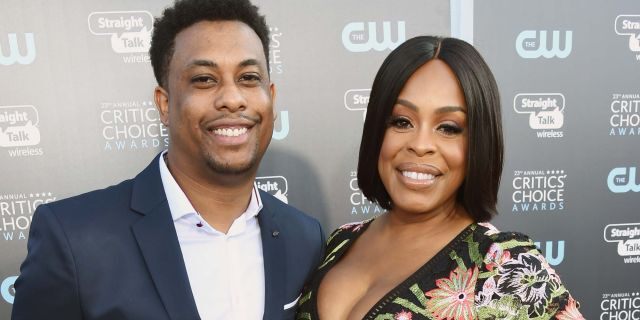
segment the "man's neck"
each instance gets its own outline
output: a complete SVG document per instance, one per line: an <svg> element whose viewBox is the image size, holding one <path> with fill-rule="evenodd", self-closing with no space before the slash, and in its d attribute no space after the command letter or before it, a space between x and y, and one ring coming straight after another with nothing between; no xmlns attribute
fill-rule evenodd
<svg viewBox="0 0 640 320"><path fill-rule="evenodd" d="M254 184L255 174L249 175L239 175L233 179L233 184L226 183L226 184L217 183L219 179L211 178L211 175L192 173L186 170L165 158L167 166L171 174L194 208L202 217L207 223L220 232L227 233L233 222L236 219L244 213L249 205Z"/></svg>

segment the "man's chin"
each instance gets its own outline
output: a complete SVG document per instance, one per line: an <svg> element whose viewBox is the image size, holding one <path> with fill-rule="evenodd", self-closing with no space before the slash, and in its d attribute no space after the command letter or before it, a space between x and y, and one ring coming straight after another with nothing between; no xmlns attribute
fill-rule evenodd
<svg viewBox="0 0 640 320"><path fill-rule="evenodd" d="M247 162L241 163L229 161L221 161L217 159L207 159L207 165L210 170L215 174L220 175L244 175L249 174L255 172L256 166L256 162L255 160Z"/></svg>

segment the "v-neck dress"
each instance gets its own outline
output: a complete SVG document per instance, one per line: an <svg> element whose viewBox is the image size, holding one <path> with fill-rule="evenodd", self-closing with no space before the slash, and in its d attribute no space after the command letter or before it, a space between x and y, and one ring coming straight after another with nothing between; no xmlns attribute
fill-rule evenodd
<svg viewBox="0 0 640 320"><path fill-rule="evenodd" d="M578 310L578 304L571 296L556 273L549 265L532 240L523 234L511 232L500 232L490 223L474 223L467 227L431 259L410 276L380 299L363 318L369 320L406 320L429 319L443 320L464 319L548 319L555 317L560 320L575 319L584 319ZM340 260L357 239L368 227L373 219L362 222L347 224L334 231L328 240L325 259L303 291L296 319L318 320L317 303L317 293L320 283L329 270Z"/></svg>

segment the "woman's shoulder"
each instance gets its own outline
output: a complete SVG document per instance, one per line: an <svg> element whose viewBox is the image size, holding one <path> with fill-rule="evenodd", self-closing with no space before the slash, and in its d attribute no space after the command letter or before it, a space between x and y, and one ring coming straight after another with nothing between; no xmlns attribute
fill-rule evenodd
<svg viewBox="0 0 640 320"><path fill-rule="evenodd" d="M493 273L495 268L514 267L518 266L535 264L539 269L545 270L555 277L557 276L555 272L548 263L544 256L530 237L522 233L510 231L508 232L499 231L496 227L489 223L478 223L474 233L474 239L478 244L479 252L482 257L482 261L476 261L481 269Z"/></svg>
<svg viewBox="0 0 640 320"><path fill-rule="evenodd" d="M371 222L375 220L375 217L369 219L357 222L353 222L347 223L339 227L333 231L327 239L327 248L331 248L338 245L346 240L350 240L356 238L368 227Z"/></svg>
<svg viewBox="0 0 640 320"><path fill-rule="evenodd" d="M510 231L501 231L496 228L493 224L486 222L482 223L477 223L475 232L477 236L485 241L496 243L502 243L506 245L517 246L533 246L534 243L529 236L520 232Z"/></svg>
<svg viewBox="0 0 640 320"><path fill-rule="evenodd" d="M578 310L578 304L571 296L561 281L559 276L546 260L531 238L524 234L517 232L501 232L489 223L479 223L474 233L483 253L483 259L479 264L479 272L475 298L478 315L482 318L500 317L508 315L515 316L548 318L553 315L566 317L562 319L582 319Z"/></svg>
<svg viewBox="0 0 640 320"><path fill-rule="evenodd" d="M487 254L491 253L497 250L515 253L540 253L532 239L527 235L520 232L508 231L499 231L496 227L489 223L476 223L473 235L474 241L478 243L480 252Z"/></svg>

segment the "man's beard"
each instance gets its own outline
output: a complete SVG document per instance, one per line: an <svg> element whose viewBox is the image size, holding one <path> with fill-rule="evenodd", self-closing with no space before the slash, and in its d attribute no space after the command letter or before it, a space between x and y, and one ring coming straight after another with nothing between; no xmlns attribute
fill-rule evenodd
<svg viewBox="0 0 640 320"><path fill-rule="evenodd" d="M210 152L205 152L205 160L208 167L214 172L218 174L229 175L236 175L245 174L251 171L256 167L260 157L258 155L258 147L257 143L249 156L250 160L244 163L238 164L234 164L227 161L223 161Z"/></svg>

